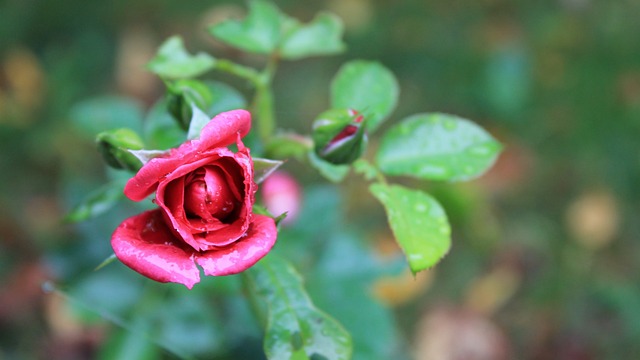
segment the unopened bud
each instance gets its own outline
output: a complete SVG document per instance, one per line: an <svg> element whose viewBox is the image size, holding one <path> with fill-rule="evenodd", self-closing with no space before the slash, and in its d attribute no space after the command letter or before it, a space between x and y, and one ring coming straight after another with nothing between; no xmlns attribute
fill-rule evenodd
<svg viewBox="0 0 640 360"><path fill-rule="evenodd" d="M213 100L213 96L207 85L199 81L190 79L183 79L174 82L168 85L167 102L167 107L169 112L184 130L188 130L192 116L192 104L201 109L207 109L211 104Z"/></svg>
<svg viewBox="0 0 640 360"><path fill-rule="evenodd" d="M99 133L96 138L98 150L107 164L114 168L136 171L140 168L142 164L139 159L127 150L138 150L143 148L143 143L137 133L130 129L126 128L121 128Z"/></svg>
<svg viewBox="0 0 640 360"><path fill-rule="evenodd" d="M367 137L363 122L364 117L353 110L339 109L333 109L323 113L313 122L313 132L312 136L314 141L316 154L324 160L334 164L348 164L356 160L363 154L367 144Z"/></svg>

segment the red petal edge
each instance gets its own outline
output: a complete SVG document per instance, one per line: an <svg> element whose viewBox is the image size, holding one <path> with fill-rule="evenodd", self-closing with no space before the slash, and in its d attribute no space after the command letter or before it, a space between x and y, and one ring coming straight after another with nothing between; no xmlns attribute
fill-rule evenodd
<svg viewBox="0 0 640 360"><path fill-rule="evenodd" d="M277 231L274 219L267 216L254 214L248 230L245 236L227 247L217 250L212 250L201 253L195 255L197 263L202 266L206 275L219 276L237 274L247 269L256 263L268 253L275 243L277 236Z"/></svg>
<svg viewBox="0 0 640 360"><path fill-rule="evenodd" d="M145 276L159 282L171 282L183 284L190 289L200 281L200 272L193 260L193 251L185 246L181 246L179 241L174 236L170 229L166 226L160 209L156 209L128 218L117 227L112 236L111 243L116 256L125 265Z"/></svg>
<svg viewBox="0 0 640 360"><path fill-rule="evenodd" d="M194 141L195 146L198 151L204 151L212 148L221 147L225 147L235 142L239 133L241 138L246 136L250 130L251 126L251 115L247 110L238 109L220 113L210 120L202 129L199 139Z"/></svg>
<svg viewBox="0 0 640 360"><path fill-rule="evenodd" d="M124 192L127 197L134 201L141 201L149 195L154 192L160 178L183 164L191 162L193 156L197 153L220 147L225 147L235 142L239 135L243 138L251 129L251 116L249 111L239 109L218 114L204 126L199 139L183 143L179 148L172 150L169 156L152 159L140 169L136 175L127 182Z"/></svg>

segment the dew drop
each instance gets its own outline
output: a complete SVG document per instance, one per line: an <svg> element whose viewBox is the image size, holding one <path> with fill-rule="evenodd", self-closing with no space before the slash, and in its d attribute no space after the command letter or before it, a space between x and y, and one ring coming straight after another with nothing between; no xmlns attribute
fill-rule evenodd
<svg viewBox="0 0 640 360"><path fill-rule="evenodd" d="M457 124L454 120L450 119L446 119L441 122L446 130L451 131L455 130L457 126Z"/></svg>
<svg viewBox="0 0 640 360"><path fill-rule="evenodd" d="M415 205L415 210L419 212L425 212L428 208L427 204L419 203Z"/></svg>
<svg viewBox="0 0 640 360"><path fill-rule="evenodd" d="M410 254L409 256L409 260L412 261L419 261L424 259L424 256L421 254Z"/></svg>
<svg viewBox="0 0 640 360"><path fill-rule="evenodd" d="M491 149L488 147L484 145L477 145L472 147L467 151L472 155L482 157L489 155L491 153Z"/></svg>

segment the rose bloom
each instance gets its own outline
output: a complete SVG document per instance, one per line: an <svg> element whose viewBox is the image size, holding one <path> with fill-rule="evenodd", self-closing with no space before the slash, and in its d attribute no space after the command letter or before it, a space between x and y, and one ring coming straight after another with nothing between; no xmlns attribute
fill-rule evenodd
<svg viewBox="0 0 640 360"><path fill-rule="evenodd" d="M199 139L188 141L166 155L152 159L141 168L136 175L127 182L123 193L131 200L140 201L155 192L155 203L160 207L126 219L113 233L111 243L117 258L130 268L156 281L181 283L190 289L200 280L199 264L206 275L217 276L235 274L246 270L267 254L275 243L277 232L274 220L267 216L251 213L257 186L254 182L253 165L249 150L240 139L249 132L251 124L250 113L244 110L234 110L216 115L203 129ZM234 153L226 147L237 142L238 151Z"/></svg>

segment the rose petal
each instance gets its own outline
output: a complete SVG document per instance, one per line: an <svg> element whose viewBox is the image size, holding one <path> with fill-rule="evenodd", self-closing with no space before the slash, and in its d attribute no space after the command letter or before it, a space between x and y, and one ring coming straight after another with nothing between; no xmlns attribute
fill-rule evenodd
<svg viewBox="0 0 640 360"><path fill-rule="evenodd" d="M200 282L200 272L194 262L193 251L182 244L165 224L163 219L161 209L147 211L127 219L117 227L112 236L111 243L116 256L124 264L143 275L156 281L180 283L191 289L195 283Z"/></svg>
<svg viewBox="0 0 640 360"><path fill-rule="evenodd" d="M254 199L255 188L252 179L252 165L248 150L242 152L234 153L225 148L217 148L201 155L199 160L181 166L166 176L157 188L156 202L165 212L167 221L184 240L196 250L208 250L229 244L241 237L246 231L249 225L249 216ZM175 196L171 190L174 179L180 179L189 173L208 164L215 164L227 160L226 168L230 168L233 164L238 170L233 172L244 181L244 202L238 211L232 214L237 219L229 224L224 224L218 221L204 222L197 220L192 221L187 218L184 211L184 193L180 191L179 196Z"/></svg>
<svg viewBox="0 0 640 360"><path fill-rule="evenodd" d="M233 182L229 183L226 176L224 169L219 166L205 166L206 171L202 188L202 191L206 189L205 196L200 197L201 201L201 205L207 215L212 216L223 221L225 217L229 215L237 206L238 199L234 197L231 188L233 188ZM206 183L206 188L203 184Z"/></svg>
<svg viewBox="0 0 640 360"><path fill-rule="evenodd" d="M134 201L141 201L149 195L154 192L161 178L172 172L181 165L190 163L202 153L217 148L221 148L233 143L240 136L244 136L249 132L251 125L251 114L245 110L233 110L228 112L223 112L216 116L205 125L198 140L187 141L178 148L172 150L168 156L155 158L151 160L140 169L136 175L127 182L124 192L127 197Z"/></svg>
<svg viewBox="0 0 640 360"><path fill-rule="evenodd" d="M250 218L253 204L255 199L256 186L253 180L253 168L251 158L248 152L248 148L235 154L233 159L227 161L234 160L239 165L241 173L228 173L233 177L238 177L242 179L244 187L243 202L235 212L231 215L236 219L227 225L218 229L204 233L195 236L200 245L200 250L204 250L215 249L230 244L238 239L246 233L249 227ZM230 170L234 168L228 165L223 167L226 171Z"/></svg>
<svg viewBox="0 0 640 360"><path fill-rule="evenodd" d="M218 147L225 147L235 142L239 133L241 137L246 136L251 127L251 114L245 110L239 109L218 114L205 125L202 131L199 139L194 141L198 151L202 151Z"/></svg>
<svg viewBox="0 0 640 360"><path fill-rule="evenodd" d="M268 253L275 243L277 235L277 231L274 220L268 216L260 215L254 215L251 223L245 237L226 247L218 250L212 250L202 253L196 254L195 259L198 264L203 268L206 275L219 276L235 274L244 271L253 265Z"/></svg>

